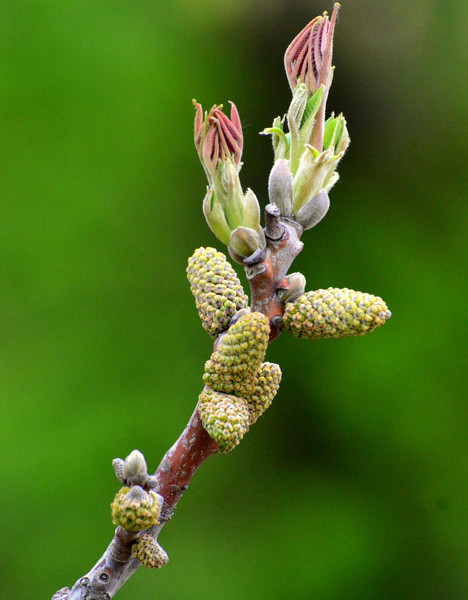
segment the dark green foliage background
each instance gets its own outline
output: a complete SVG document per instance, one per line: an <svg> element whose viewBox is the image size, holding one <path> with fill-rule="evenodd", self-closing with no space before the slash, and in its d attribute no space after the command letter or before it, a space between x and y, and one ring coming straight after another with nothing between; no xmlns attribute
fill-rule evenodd
<svg viewBox="0 0 468 600"><path fill-rule="evenodd" d="M245 125L244 182L264 203L272 155L269 140L256 134L287 109L290 94L282 68L283 52L290 40L313 16L333 7L330 2L232 0L116 1L3 0L0 9L1 360L0 403L1 597L18 599L49 598L60 586L71 585L99 559L113 533L108 507L118 487L110 461L139 447L153 470L180 433L195 405L211 341L200 326L185 276L186 260L197 246L218 244L203 221L201 209L205 180L192 144L193 96L205 106L234 99ZM117 596L122 599L188 599L461 600L468 597L468 430L466 400L466 275L467 5L465 1L361 2L343 0L335 47L335 79L328 108L346 114L353 143L340 168L341 180L331 193L332 207L325 221L304 235L305 249L294 265L308 278L308 289L346 286L384 296L394 316L383 329L363 338L309 342L283 336L270 347L268 358L281 364L284 380L273 406L231 455L212 458L201 468L161 540L172 561L161 572L139 571Z"/></svg>

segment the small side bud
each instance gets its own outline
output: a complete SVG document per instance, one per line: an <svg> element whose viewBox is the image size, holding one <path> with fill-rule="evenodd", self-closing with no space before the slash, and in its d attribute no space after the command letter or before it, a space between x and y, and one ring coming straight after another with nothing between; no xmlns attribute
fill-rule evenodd
<svg viewBox="0 0 468 600"><path fill-rule="evenodd" d="M330 203L327 191L322 190L304 205L297 213L294 218L303 228L305 230L311 229L323 219L329 210Z"/></svg>
<svg viewBox="0 0 468 600"><path fill-rule="evenodd" d="M146 462L143 454L137 450L133 450L125 460L123 466L123 476L127 483L131 485L139 485L144 484L148 476Z"/></svg>
<svg viewBox="0 0 468 600"><path fill-rule="evenodd" d="M146 568L160 568L164 566L168 563L169 559L168 555L164 550L152 536L148 534L142 534L132 546L132 555L143 564Z"/></svg>
<svg viewBox="0 0 468 600"><path fill-rule="evenodd" d="M160 514L163 503L163 497L153 491L147 492L141 487L136 485L131 488L125 487L119 490L111 504L112 514L112 520L114 524L120 526L129 531L136 532L144 530L154 525L158 524L158 518Z"/></svg>
<svg viewBox="0 0 468 600"><path fill-rule="evenodd" d="M231 230L226 220L226 217L223 209L220 203L217 199L214 191L212 188L208 187L203 203L203 213L207 223L214 235L222 242L227 245L229 241Z"/></svg>
<svg viewBox="0 0 468 600"><path fill-rule="evenodd" d="M247 258L253 254L259 249L263 249L262 246L263 241L259 232L249 228L240 226L232 232L229 243L229 247L236 255Z"/></svg>
<svg viewBox="0 0 468 600"><path fill-rule="evenodd" d="M347 289L329 288L306 293L294 302L286 305L284 316L284 327L290 331L294 336L309 339L334 338L363 335L372 331L386 322L392 316L386 304L380 297Z"/></svg>
<svg viewBox="0 0 468 600"><path fill-rule="evenodd" d="M249 412L246 401L242 398L215 391L206 388L199 396L198 407L203 426L213 440L214 439L220 446L220 453L229 453L235 446L239 444L244 435L248 430L250 421Z"/></svg>
<svg viewBox="0 0 468 600"><path fill-rule="evenodd" d="M249 188L245 194L244 203L242 224L246 227L257 231L260 227L260 206L257 198L254 192Z"/></svg>
<svg viewBox="0 0 468 600"><path fill-rule="evenodd" d="M115 473L120 482L126 485L127 483L123 473L124 462L121 458L116 458L115 460L114 458L112 465Z"/></svg>
<svg viewBox="0 0 468 600"><path fill-rule="evenodd" d="M305 290L306 283L306 279L304 275L298 272L291 274L287 276L289 287L288 289L279 289L277 293L280 300L284 303L293 302L302 295L304 294Z"/></svg>
<svg viewBox="0 0 468 600"><path fill-rule="evenodd" d="M293 177L289 165L289 161L285 159L279 159L274 165L270 173L268 185L269 199L271 204L275 204L279 209L282 216L291 216L293 193Z"/></svg>

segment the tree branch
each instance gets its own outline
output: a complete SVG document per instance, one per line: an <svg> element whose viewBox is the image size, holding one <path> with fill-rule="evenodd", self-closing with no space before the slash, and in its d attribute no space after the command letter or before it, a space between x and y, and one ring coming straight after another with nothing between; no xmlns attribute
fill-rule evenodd
<svg viewBox="0 0 468 600"><path fill-rule="evenodd" d="M297 223L280 218L278 209L273 205L267 205L266 210L266 221L265 234L268 244L261 260L253 264L244 264L251 291L252 311L261 312L269 318L271 327L270 342L281 334L281 318L284 312L284 305L279 299L277 293L278 289L288 289L287 273L294 259L302 249L303 245L299 239L302 229ZM154 475L159 483L158 493L165 499L158 524L147 531L156 539L164 526L172 517L179 501L187 489L192 477L204 461L217 452L219 446L204 429L196 407L189 422L176 442L166 453ZM88 573L79 579L71 590L64 588L54 595L54 600L106 600L113 597L117 592L142 564L132 556L131 547L141 532L130 532L119 526L116 529L114 537L103 555Z"/></svg>

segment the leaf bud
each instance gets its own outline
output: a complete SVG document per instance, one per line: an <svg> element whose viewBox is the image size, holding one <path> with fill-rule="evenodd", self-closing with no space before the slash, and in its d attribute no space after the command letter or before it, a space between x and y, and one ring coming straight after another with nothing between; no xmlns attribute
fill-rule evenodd
<svg viewBox="0 0 468 600"><path fill-rule="evenodd" d="M293 193L293 176L290 169L288 160L284 159L281 159L276 161L270 173L268 185L269 199L271 204L275 204L279 209L282 216L291 216Z"/></svg>

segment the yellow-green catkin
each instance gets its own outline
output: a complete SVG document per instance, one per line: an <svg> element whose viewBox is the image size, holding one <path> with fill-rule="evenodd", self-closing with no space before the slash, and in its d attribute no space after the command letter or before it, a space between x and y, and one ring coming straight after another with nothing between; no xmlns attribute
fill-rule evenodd
<svg viewBox="0 0 468 600"><path fill-rule="evenodd" d="M278 364L267 362L263 362L254 379L254 383L252 393L246 397L250 418L250 424L255 423L260 416L265 412L270 405L276 394L280 384L282 373Z"/></svg>
<svg viewBox="0 0 468 600"><path fill-rule="evenodd" d="M147 492L139 486L133 486L132 488L124 487L117 493L114 500L111 504L113 524L121 526L128 531L136 532L141 531L157 524L161 509L160 497L153 491Z"/></svg>
<svg viewBox="0 0 468 600"><path fill-rule="evenodd" d="M143 534L138 537L138 539L132 546L132 555L142 563L146 568L160 568L168 563L169 559L167 554L164 550L152 536L148 534Z"/></svg>
<svg viewBox="0 0 468 600"><path fill-rule="evenodd" d="M284 316L284 327L290 331L294 336L308 339L333 338L362 335L371 331L383 324L391 315L386 304L380 297L347 289L329 288L306 293L298 298L295 302L286 304Z"/></svg>
<svg viewBox="0 0 468 600"><path fill-rule="evenodd" d="M199 396L198 408L203 426L208 433L220 446L219 453L226 453L232 450L241 440L249 428L250 416L248 407L245 400L236 396L214 391L206 387Z"/></svg>
<svg viewBox="0 0 468 600"><path fill-rule="evenodd" d="M222 339L217 351L213 353L205 365L204 383L213 390L238 396L245 397L252 392L254 378L264 359L268 345L270 328L268 318L261 313L254 312L242 315L236 323L232 325Z"/></svg>
<svg viewBox="0 0 468 600"><path fill-rule="evenodd" d="M215 336L227 329L232 318L237 311L248 306L248 298L245 293L235 271L224 254L211 247L206 248L202 247L196 250L188 261L187 276L191 286L191 291L195 298L197 308L204 328L210 335Z"/></svg>

